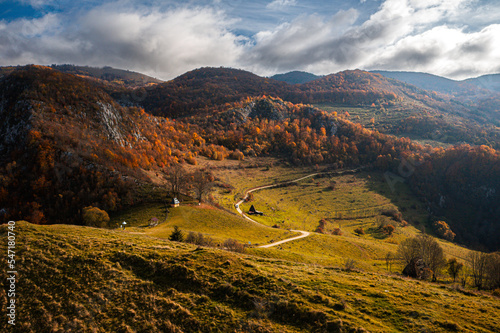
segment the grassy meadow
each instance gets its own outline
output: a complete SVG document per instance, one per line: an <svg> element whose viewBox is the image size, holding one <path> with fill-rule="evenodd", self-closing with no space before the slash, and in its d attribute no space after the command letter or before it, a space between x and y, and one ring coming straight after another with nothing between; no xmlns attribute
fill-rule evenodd
<svg viewBox="0 0 500 333"><path fill-rule="evenodd" d="M451 284L445 285L413 280L394 275L358 270L347 271L334 266L299 263L295 261L242 254L174 242L140 233L64 225L43 226L18 221L16 228L18 246L17 321L11 332L279 332L494 332L500 330L500 299L485 293L462 290ZM0 227L0 237L6 238L8 229L4 225ZM2 287L0 298L5 306L6 289ZM2 281L6 281L6 270L1 270ZM6 244L2 242L2 251L6 251ZM6 257L0 259L5 268ZM313 237L325 238L329 236L321 235Z"/></svg>
<svg viewBox="0 0 500 333"><path fill-rule="evenodd" d="M319 171L309 168L289 168L269 159L264 165L232 161L212 170L221 182L229 186L215 187L211 195L220 207L188 201L167 212L163 203L151 203L131 208L111 216L111 226L127 221L126 229L103 229L65 225L43 226L20 222L16 224L18 281L18 321L13 332L406 332L500 332L500 299L490 293L461 288L442 272L437 283L403 278L399 273L403 268L397 261L385 261L387 253L396 251L400 241L420 233L427 223L427 212L403 182L391 189L382 174L371 172L307 178L291 186L254 191L252 201L242 204L244 212L253 204L265 215L255 217L257 224L237 215L234 205L249 188L292 180ZM245 254L223 250L222 246L208 247L168 241L175 225L186 235L190 232L201 233L219 245L230 238L247 245ZM469 250L440 239L446 257L465 262ZM297 235L287 229L310 230L309 237L268 248L256 247ZM401 212L408 226L382 214L388 210ZM392 235L385 235L378 227L382 220L397 227ZM325 220L324 233L315 232L321 219ZM6 239L7 227L0 225L0 234ZM2 287L0 300L6 301L6 289ZM150 228L149 223L154 216L159 224ZM5 255L1 260L5 268L7 263ZM332 234L338 227L340 235ZM355 232L361 227L365 233ZM5 269L0 274L6 279Z"/></svg>

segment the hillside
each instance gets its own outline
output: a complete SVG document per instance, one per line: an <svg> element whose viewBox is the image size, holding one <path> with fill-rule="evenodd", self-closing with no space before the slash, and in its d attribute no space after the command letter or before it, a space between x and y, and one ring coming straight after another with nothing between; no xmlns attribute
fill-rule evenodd
<svg viewBox="0 0 500 333"><path fill-rule="evenodd" d="M381 75L385 77L394 79L410 84L414 85L422 89L433 91L435 91L446 94L453 94L462 91L462 87L460 81L453 80L438 76L426 73L414 72L383 71L371 71L372 73L376 73Z"/></svg>
<svg viewBox="0 0 500 333"><path fill-rule="evenodd" d="M244 98L264 95L277 96L288 89L286 83L258 76L247 71L225 68L201 68L184 74L170 81L144 91L144 100L140 103L148 113L169 117L178 117L189 116L195 113L207 113L219 108L227 103L237 102Z"/></svg>
<svg viewBox="0 0 500 333"><path fill-rule="evenodd" d="M318 107L332 112L345 113L346 109L353 107L359 111L351 120L384 133L424 140L431 140L440 145L462 143L485 144L500 148L500 114L495 106L496 97L487 94L473 101L467 100L457 100L454 96L425 90L397 80L386 78L381 75L358 70L336 73L302 84L291 85L278 81L257 76L251 73L239 70L222 68L202 68L185 74L173 80L157 86L133 91L114 93L114 97L143 107L147 113L175 118L196 115L212 115L225 108L226 103L237 102L245 98L265 95L280 98L293 103L313 104Z"/></svg>
<svg viewBox="0 0 500 333"><path fill-rule="evenodd" d="M142 199L136 192L138 186L152 184L150 172L184 160L194 162L193 154L197 154L204 142L194 131L184 124L178 124L165 119L157 120L137 108L126 108L119 105L97 84L70 74L65 74L46 67L30 66L18 69L1 80L0 87L3 92L0 111L1 155L0 165L2 180L0 187L0 206L2 210L2 220L23 218L38 223L81 223L80 214L82 207L96 205L108 211L113 211Z"/></svg>
<svg viewBox="0 0 500 333"><path fill-rule="evenodd" d="M73 74L78 76L97 80L98 82L110 84L117 87L138 88L162 83L163 81L143 74L131 71L118 69L107 66L101 68L85 66L79 66L66 64L64 65L52 65L51 68L67 74Z"/></svg>
<svg viewBox="0 0 500 333"><path fill-rule="evenodd" d="M493 166L468 175L469 190L437 185L457 182L458 173L449 174L447 164L454 164L454 149L445 151L421 146L407 139L388 136L352 123L347 114L330 113L307 105L290 103L278 98L248 96L238 101L191 111L181 119L157 118L136 107L125 107L118 104L101 84L69 74L65 74L46 67L29 66L16 70L2 79L0 85L3 92L0 129L2 158L1 163L0 210L3 219L25 219L38 223L82 223L82 208L92 206L111 212L148 200L159 201L166 194L162 186L150 193L155 186L165 184L170 165L181 164L197 165L197 155L216 161L269 156L279 157L294 165L328 165L332 169L363 166L408 177L401 169L401 164L410 161L414 166L410 179L412 187L436 217L442 215L458 234L457 239L469 245L483 245L492 250L499 249L495 238L499 235L496 222L499 213L493 205L500 192L500 185L487 179L497 179L499 170ZM395 84L379 76L357 70L326 77L309 83L310 96L325 96L328 90L347 99L359 97L360 104L385 96L387 103L410 99L397 97L409 89L404 83ZM277 88L290 85L260 78L247 72L224 70L222 79L228 82L236 80L234 74L246 76L248 80L234 87L228 83L227 89L241 89L242 97L249 82L259 81L263 86ZM463 146L464 156L485 167L498 160L498 153L490 149L467 152L470 148ZM217 69L206 69L204 80L198 71L186 74L182 81L193 82L218 82ZM455 210L443 210L439 205L442 196ZM405 126L412 126L411 118L401 119ZM180 86L181 91L190 89L190 85ZM372 91L364 91L368 81ZM259 86L255 85L253 92L257 95ZM224 93L217 96L224 101ZM472 190L477 196L467 195ZM478 207L476 200L484 203ZM484 186L492 191L483 191Z"/></svg>
<svg viewBox="0 0 500 333"><path fill-rule="evenodd" d="M301 84L306 83L320 78L322 77L311 73L310 73L299 71L294 71L290 72L281 74L276 74L270 77L272 79L289 83L290 84Z"/></svg>
<svg viewBox="0 0 500 333"><path fill-rule="evenodd" d="M98 332L156 331L169 332L197 331L202 332L362 332L415 331L430 330L434 332L491 332L500 330L495 314L500 310L499 299L492 296L394 276L358 271L348 271L329 266L297 264L289 261L268 259L179 243L125 232L70 226L38 226L18 221L15 230L20 244L27 244L16 253L18 267L22 267L15 291L22 301L16 304L16 325L11 332L40 332L59 331ZM0 235L6 238L7 226L0 226ZM0 299L6 300L6 288L2 288ZM1 273L3 282L7 278L5 270ZM7 265L4 255L1 264ZM7 250L2 242L2 251Z"/></svg>
<svg viewBox="0 0 500 333"><path fill-rule="evenodd" d="M491 91L500 92L500 74L496 74L484 75L479 77L462 80L454 80L426 73L416 72L394 71L382 71L370 71L373 73L377 73L389 78L391 78L414 85L426 90L433 90L439 92L456 96L471 90L476 90L487 89Z"/></svg>

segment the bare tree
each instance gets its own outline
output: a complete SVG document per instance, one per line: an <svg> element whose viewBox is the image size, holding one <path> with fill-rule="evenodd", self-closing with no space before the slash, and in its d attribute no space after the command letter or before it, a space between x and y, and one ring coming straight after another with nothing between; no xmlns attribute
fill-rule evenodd
<svg viewBox="0 0 500 333"><path fill-rule="evenodd" d="M174 196L178 196L183 191L187 189L188 185L188 176L186 172L183 167L179 164L174 164L164 171L166 175L166 179L171 192Z"/></svg>
<svg viewBox="0 0 500 333"><path fill-rule="evenodd" d="M389 251L386 255L385 259L386 263L386 269L390 272L392 272L392 268L393 260L396 259L396 255L394 253L390 252Z"/></svg>
<svg viewBox="0 0 500 333"><path fill-rule="evenodd" d="M487 276L487 287L491 289L493 289L500 288L500 252L495 252L497 253L492 253L488 254L487 261L487 270L486 274Z"/></svg>
<svg viewBox="0 0 500 333"><path fill-rule="evenodd" d="M198 169L191 176L193 184L193 189L196 195L197 201L202 202L203 197L209 192L213 185L214 181L214 177L210 171Z"/></svg>
<svg viewBox="0 0 500 333"><path fill-rule="evenodd" d="M409 264L414 259L422 259L428 267L433 273L432 280L436 281L440 270L446 265L446 262L443 250L436 240L430 236L425 234L423 235L419 235L415 237L406 239L399 244L397 254L402 259L405 264Z"/></svg>
<svg viewBox="0 0 500 333"><path fill-rule="evenodd" d="M487 253L473 251L469 253L468 257L470 265L473 282L474 286L480 289L483 287L486 272L487 264Z"/></svg>
<svg viewBox="0 0 500 333"><path fill-rule="evenodd" d="M397 252L398 257L402 260L405 265L409 265L412 260L420 257L421 256L420 251L420 245L417 238L413 237L414 238L408 238L404 240L400 243L398 247Z"/></svg>
<svg viewBox="0 0 500 333"><path fill-rule="evenodd" d="M456 258L451 258L453 259L448 260L448 272L450 276L453 280L453 282L455 282L457 277L462 269L463 268L463 264L459 262L458 262Z"/></svg>

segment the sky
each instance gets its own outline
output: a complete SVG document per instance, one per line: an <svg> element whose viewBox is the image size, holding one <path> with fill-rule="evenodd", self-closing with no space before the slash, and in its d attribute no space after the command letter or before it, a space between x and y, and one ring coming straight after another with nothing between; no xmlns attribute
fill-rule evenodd
<svg viewBox="0 0 500 333"><path fill-rule="evenodd" d="M297 70L323 75L350 69L412 71L426 72L458 80L487 74L500 73L500 2L492 0L272 0L189 0L185 1L153 0L134 1L130 0L107 1L97 0L0 0L0 66L32 64L71 64L101 67L106 66L136 71L167 80L199 67L229 67L243 69L265 76Z"/></svg>

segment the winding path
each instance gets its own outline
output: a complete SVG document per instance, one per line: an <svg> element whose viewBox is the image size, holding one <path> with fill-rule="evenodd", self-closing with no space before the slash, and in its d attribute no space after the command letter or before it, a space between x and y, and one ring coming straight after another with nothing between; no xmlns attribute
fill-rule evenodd
<svg viewBox="0 0 500 333"><path fill-rule="evenodd" d="M253 188L245 192L244 198L236 203L235 207L239 214L240 214L246 219L254 223L256 223L262 226L262 224L252 219L242 212L240 206L247 198L250 193L258 190L275 187L285 184L298 182L299 181L322 174L331 174L336 173L337 175L341 175L350 172L357 172L365 168L364 166L359 167L359 168L351 170L341 170L333 172L321 172L310 174L300 178L275 184L261 186L259 187ZM301 233L301 235L264 245L258 246L261 248L267 248L279 245L288 242L296 240L310 236L310 232L299 230L291 230L289 231L297 232Z"/></svg>
<svg viewBox="0 0 500 333"><path fill-rule="evenodd" d="M245 197L234 205L239 214L241 214L244 218L257 224L262 225L258 222L252 219L242 212L240 206L247 198L250 193L255 191L279 186L284 184L297 182L314 176L321 173L314 173L297 179L276 184L262 186L251 189L245 192ZM302 233L301 235L264 245L258 246L261 248L267 248L279 245L288 242L296 240L310 236L310 232L299 230L291 230L289 231Z"/></svg>

